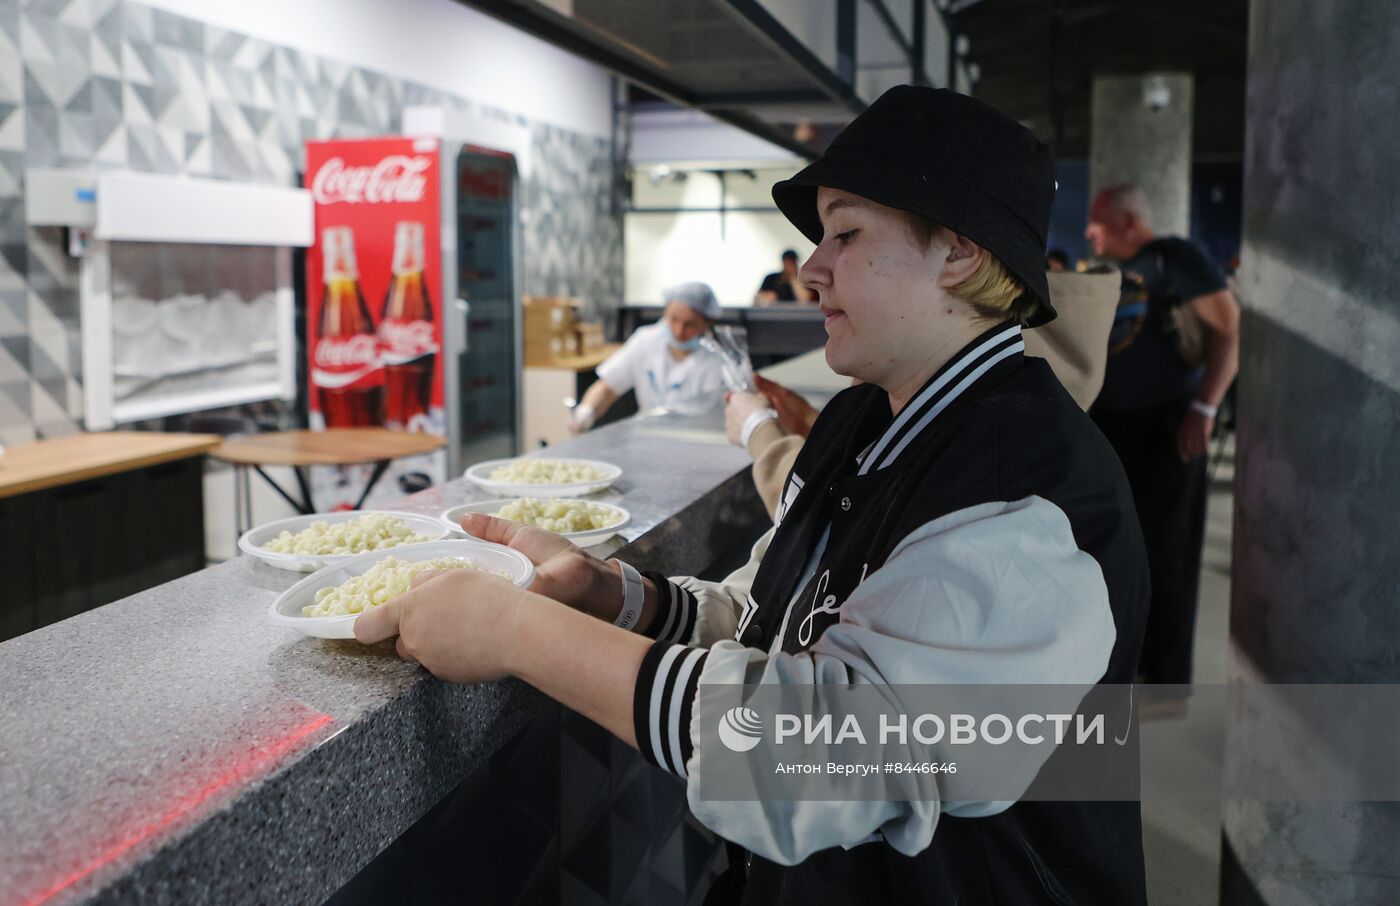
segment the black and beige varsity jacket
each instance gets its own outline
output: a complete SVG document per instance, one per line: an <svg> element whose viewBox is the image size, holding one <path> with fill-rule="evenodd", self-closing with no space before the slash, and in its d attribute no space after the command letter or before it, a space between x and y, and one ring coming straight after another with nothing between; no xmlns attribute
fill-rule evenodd
<svg viewBox="0 0 1400 906"><path fill-rule="evenodd" d="M657 640L642 665L635 696L635 728L643 756L689 781L691 810L709 829L752 852L743 889L743 903L1145 904L1138 805L1134 803L753 802L707 801L696 796L694 779L706 771L706 747L696 745L690 715L709 684L770 683L1076 683L1133 683L1147 609L1147 566L1130 493L1114 452L1041 360L1024 357L1020 327L1005 323L984 333L951 359L895 418L884 391L869 385L844 390L825 407L788 478L774 530L756 545L752 562L721 584L658 576L668 605L652 627Z"/></svg>

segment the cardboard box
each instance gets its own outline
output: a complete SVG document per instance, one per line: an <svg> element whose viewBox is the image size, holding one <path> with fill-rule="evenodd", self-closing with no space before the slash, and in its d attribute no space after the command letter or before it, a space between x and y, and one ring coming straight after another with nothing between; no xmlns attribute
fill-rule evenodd
<svg viewBox="0 0 1400 906"><path fill-rule="evenodd" d="M577 324L576 333L578 337L578 355L586 354L602 347L606 342L604 325L600 322L585 322Z"/></svg>
<svg viewBox="0 0 1400 906"><path fill-rule="evenodd" d="M561 355L572 355L577 347L575 329L579 319L579 302L573 298L526 296L524 300L523 335L524 365L547 365Z"/></svg>

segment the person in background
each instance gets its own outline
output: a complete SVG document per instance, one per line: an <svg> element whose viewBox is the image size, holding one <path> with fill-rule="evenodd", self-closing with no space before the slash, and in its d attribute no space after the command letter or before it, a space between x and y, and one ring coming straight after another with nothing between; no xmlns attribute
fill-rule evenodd
<svg viewBox="0 0 1400 906"><path fill-rule="evenodd" d="M1054 248L1047 253L1045 259L1046 271L1053 273L1059 273L1069 270L1069 259L1067 253L1060 249Z"/></svg>
<svg viewBox="0 0 1400 906"><path fill-rule="evenodd" d="M1047 272L1051 302L1059 314L1053 322L1024 331L1026 354L1047 360L1055 374L1080 407L1087 410L1099 392L1104 376L1107 340L1119 296L1120 277L1116 270L1106 267L1099 273ZM798 393L760 375L755 375L757 393L734 392L726 395L726 436L731 442L747 450L753 460L753 482L770 516L775 515L782 487L819 412Z"/></svg>
<svg viewBox="0 0 1400 906"><path fill-rule="evenodd" d="M800 302L811 302L815 300L815 295L812 290L802 285L798 277L798 256L795 250L789 249L782 252L782 270L766 275L754 300L756 305L765 306L777 303Z"/></svg>
<svg viewBox="0 0 1400 906"><path fill-rule="evenodd" d="M1190 684L1199 574L1205 519L1207 454L1218 408L1238 370L1240 309L1222 274L1199 247L1184 238L1156 236L1144 194L1132 185L1119 185L1102 190L1092 202L1086 235L1096 255L1119 263L1122 271L1122 294L1110 337L1104 386L1090 413L1117 452L1130 481L1148 552L1151 580L1149 616L1139 673L1144 683ZM1181 315L1198 317L1205 334L1204 366L1191 366L1178 350L1174 334ZM1185 709L1180 690L1158 690L1159 717ZM1189 306L1189 312L1173 314L1178 306Z"/></svg>
<svg viewBox="0 0 1400 906"><path fill-rule="evenodd" d="M719 356L700 347L700 338L709 332L722 310L711 288L703 282L687 282L664 292L665 308L660 322L637 329L620 349L597 367L598 378L574 410L569 426L575 433L585 431L624 393L635 389L639 412L664 409L684 414L697 414L720 405L725 388L723 364Z"/></svg>

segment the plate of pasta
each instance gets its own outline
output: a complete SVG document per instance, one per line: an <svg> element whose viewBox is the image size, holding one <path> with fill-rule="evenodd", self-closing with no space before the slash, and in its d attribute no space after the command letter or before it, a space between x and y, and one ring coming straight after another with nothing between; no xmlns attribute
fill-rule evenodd
<svg viewBox="0 0 1400 906"><path fill-rule="evenodd" d="M239 549L275 567L298 572L310 572L364 553L381 552L407 545L441 540L450 534L439 519L425 515L402 512L349 512L294 517L264 524L245 532L238 542Z"/></svg>
<svg viewBox="0 0 1400 906"><path fill-rule="evenodd" d="M525 497L507 501L497 500L460 505L444 511L440 517L459 535L465 534L460 526L460 519L468 513L479 512L542 528L556 533L582 548L602 542L631 522L628 511L616 505L572 498L535 498Z"/></svg>
<svg viewBox="0 0 1400 906"><path fill-rule="evenodd" d="M372 551L323 568L293 585L272 604L267 617L273 625L290 628L312 637L332 639L352 639L355 620L367 610L382 605L410 589L414 578L426 571L462 568L489 571L523 588L534 582L534 567L524 554L497 544L469 538L461 538L408 545L388 551Z"/></svg>
<svg viewBox="0 0 1400 906"><path fill-rule="evenodd" d="M622 469L614 464L595 460L524 457L520 458L491 460L476 464L466 470L465 477L490 493L504 497L543 497L548 498L575 497L599 492L611 486L622 474Z"/></svg>

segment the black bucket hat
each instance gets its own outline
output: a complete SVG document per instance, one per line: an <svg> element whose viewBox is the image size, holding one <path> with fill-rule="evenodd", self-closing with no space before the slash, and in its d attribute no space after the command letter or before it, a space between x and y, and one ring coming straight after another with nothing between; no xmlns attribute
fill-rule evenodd
<svg viewBox="0 0 1400 906"><path fill-rule="evenodd" d="M818 186L844 190L885 206L918 214L975 242L997 258L1041 302L1027 325L1038 326L1054 319L1044 261L1049 219L1055 188L1053 161L1049 148L1018 122L973 98L943 89L905 85L888 90L845 128L821 157L792 177L774 185L772 195L780 211L812 242L821 243L823 231L816 203Z"/></svg>

